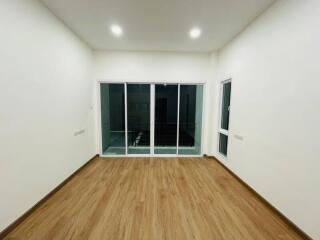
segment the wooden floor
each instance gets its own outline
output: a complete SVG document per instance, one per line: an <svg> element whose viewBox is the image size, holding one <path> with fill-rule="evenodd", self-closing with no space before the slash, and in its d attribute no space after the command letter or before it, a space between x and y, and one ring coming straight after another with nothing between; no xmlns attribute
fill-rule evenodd
<svg viewBox="0 0 320 240"><path fill-rule="evenodd" d="M61 239L128 240L142 239L147 240L200 240L256 240L303 239L279 217L265 205L252 193L240 183L213 159L202 158L97 158L79 173L66 185L56 193L6 237L6 239L34 239L45 240L52 239L57 240Z"/></svg>

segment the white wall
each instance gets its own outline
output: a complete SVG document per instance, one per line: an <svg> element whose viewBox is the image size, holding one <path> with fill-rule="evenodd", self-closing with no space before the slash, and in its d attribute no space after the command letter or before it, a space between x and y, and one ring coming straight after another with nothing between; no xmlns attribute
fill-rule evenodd
<svg viewBox="0 0 320 240"><path fill-rule="evenodd" d="M34 0L2 0L0 6L0 109L0 220L0 231L9 225L87 161L96 153L93 129L93 111L89 109L92 104L92 54L88 47L78 39L44 7ZM85 133L74 137L74 132L85 129Z"/></svg>
<svg viewBox="0 0 320 240"><path fill-rule="evenodd" d="M176 82L180 81L187 82L194 82L198 83L205 82L209 79L208 73L209 69L209 54L163 52L149 52L103 51L96 51L94 54L94 65L95 69L94 74L96 79L101 79L125 81L152 82Z"/></svg>
<svg viewBox="0 0 320 240"><path fill-rule="evenodd" d="M229 160L222 160L225 164L304 231L315 239L320 239L320 150L319 146L320 132L318 126L320 122L320 58L320 0L279 0L274 5L220 52L218 67L218 80L224 80L231 76L233 80L232 93L229 152ZM216 142L214 138L210 145L216 149ZM234 138L235 134L243 137L243 141ZM217 122L215 118L215 127Z"/></svg>
<svg viewBox="0 0 320 240"><path fill-rule="evenodd" d="M206 107L207 117L206 121L207 129L205 133L206 143L207 155L212 156L216 155L216 142L217 136L215 133L217 132L216 128L217 124L217 116L219 111L219 107L218 103L219 99L215 97L217 93L218 89L218 87L216 83L217 79L218 69L218 58L219 54L217 53L212 53L210 56L209 65L210 63L210 80L208 81L207 96L206 103L207 101Z"/></svg>
<svg viewBox="0 0 320 240"><path fill-rule="evenodd" d="M205 96L209 96L211 90L214 86L213 81L209 81L212 77L214 75L216 63L216 54L192 53L156 52L141 52L119 51L98 51L94 53L94 78L98 80L129 82L151 82L186 83L206 83L206 89ZM211 112L206 110L204 131L208 132L212 131L212 126L209 121ZM204 153L208 153L207 144L207 137L206 137L203 144L204 148ZM209 107L207 99L204 99L206 108Z"/></svg>

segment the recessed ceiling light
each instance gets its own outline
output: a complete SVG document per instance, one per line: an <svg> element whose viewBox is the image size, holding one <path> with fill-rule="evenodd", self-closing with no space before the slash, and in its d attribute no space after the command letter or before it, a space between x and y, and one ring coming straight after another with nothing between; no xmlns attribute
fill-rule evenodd
<svg viewBox="0 0 320 240"><path fill-rule="evenodd" d="M195 39L199 38L201 35L201 29L200 29L196 27L194 28L192 28L189 33L190 38Z"/></svg>
<svg viewBox="0 0 320 240"><path fill-rule="evenodd" d="M123 32L122 28L118 25L112 25L110 28L111 31L114 36L118 37L122 36Z"/></svg>

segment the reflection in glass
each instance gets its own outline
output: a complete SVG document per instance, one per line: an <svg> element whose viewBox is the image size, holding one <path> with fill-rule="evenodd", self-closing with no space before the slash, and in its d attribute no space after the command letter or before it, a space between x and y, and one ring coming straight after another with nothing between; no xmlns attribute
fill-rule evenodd
<svg viewBox="0 0 320 240"><path fill-rule="evenodd" d="M173 85L155 84L155 125L154 154L176 154L177 146L177 128L178 94L178 85Z"/></svg>
<svg viewBox="0 0 320 240"><path fill-rule="evenodd" d="M228 136L225 135L220 133L219 136L219 152L224 155L227 156L228 139Z"/></svg>
<svg viewBox="0 0 320 240"><path fill-rule="evenodd" d="M108 155L123 155L126 153L125 146L125 115L124 92L124 84L111 84L103 83L100 85L101 101L101 118L102 140L102 148L103 154Z"/></svg>
<svg viewBox="0 0 320 240"><path fill-rule="evenodd" d="M203 90L203 85L180 85L180 103L179 126L179 148L178 153L184 155L182 154L191 155L201 155L201 140L202 118Z"/></svg>
<svg viewBox="0 0 320 240"><path fill-rule="evenodd" d="M230 105L231 87L231 82L230 82L223 84L223 88L222 103L222 110L221 114L222 118L221 121L221 128L225 130L228 130L229 128L229 115Z"/></svg>
<svg viewBox="0 0 320 240"><path fill-rule="evenodd" d="M127 108L128 140L128 154L150 154L150 85L146 84L127 84Z"/></svg>

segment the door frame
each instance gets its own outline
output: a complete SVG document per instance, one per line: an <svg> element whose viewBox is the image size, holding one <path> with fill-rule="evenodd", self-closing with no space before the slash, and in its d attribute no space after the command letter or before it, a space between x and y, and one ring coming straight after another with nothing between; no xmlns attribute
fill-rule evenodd
<svg viewBox="0 0 320 240"><path fill-rule="evenodd" d="M97 121L98 127L99 155L101 157L165 157L199 157L203 156L204 142L204 137L205 119L206 115L205 111L206 99L206 82L182 82L152 81L144 81L112 80L98 79L96 84L97 108L97 115L98 119ZM117 84L123 84L125 93L124 97L125 107L125 142L126 154L120 155L107 155L103 154L102 149L102 137L101 114L101 94L100 87L102 83ZM128 154L127 128L127 84L150 84L150 154ZM177 154L154 154L154 134L155 112L155 85L157 84L178 85L178 106L177 129ZM202 101L202 118L201 135L201 139L200 154L194 155L184 155L178 154L178 148L179 126L180 102L180 85L199 85L203 86Z"/></svg>
<svg viewBox="0 0 320 240"><path fill-rule="evenodd" d="M230 98L229 115L229 128L228 130L224 129L221 128L222 116L222 110L223 98L224 94L223 89L224 85L228 83L231 83L231 95L232 93L232 79L231 77L220 81L219 86L219 110L218 115L219 113L218 119L218 123L217 130L218 128L217 135L217 154L221 159L226 160L228 159L228 155L229 154L225 155L219 152L220 140L220 134L222 134L227 137L228 137L227 152L229 148L230 138L230 129L231 109L231 100L232 98L230 94Z"/></svg>

